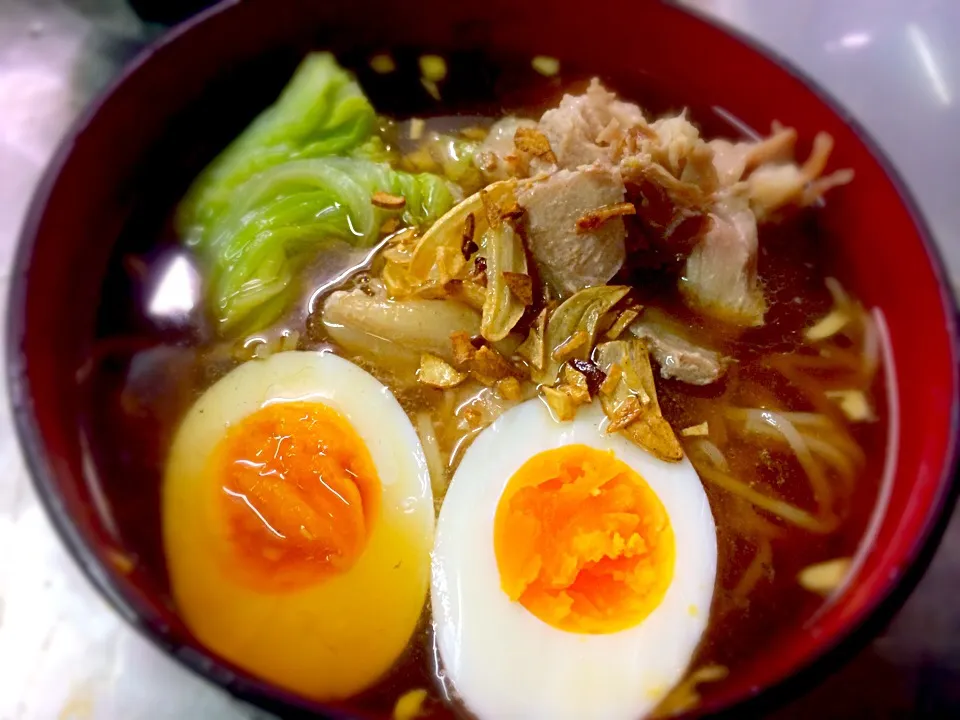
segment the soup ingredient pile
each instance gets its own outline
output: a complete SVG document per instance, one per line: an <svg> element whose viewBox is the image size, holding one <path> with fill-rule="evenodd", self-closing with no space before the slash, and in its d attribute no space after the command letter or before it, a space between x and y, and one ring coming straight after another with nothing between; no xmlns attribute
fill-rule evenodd
<svg viewBox="0 0 960 720"><path fill-rule="evenodd" d="M654 119L594 81L536 119L508 116L442 131L418 118L403 122L379 118L354 78L324 52L308 56L278 99L200 175L178 209L178 229L203 266L212 353L227 349L235 367L201 395L176 432L162 488L164 541L176 606L199 641L240 668L312 700L370 702L385 687L404 689L397 713L458 707L480 718L632 718L696 702L696 682L723 678L727 669L702 660L710 633L773 575L774 544L789 533L831 535L845 516L865 456L848 427L875 418L869 395L879 359L872 318L832 280L833 310L777 354L750 345L775 303L757 271L762 231L852 180L850 171L826 172L833 141L820 133L803 163L793 160L798 133L775 123L768 138L706 141L685 113ZM310 284L313 270L347 248L365 260L320 288ZM399 669L414 663L433 692L403 682ZM426 85L438 96L442 62Z"/></svg>

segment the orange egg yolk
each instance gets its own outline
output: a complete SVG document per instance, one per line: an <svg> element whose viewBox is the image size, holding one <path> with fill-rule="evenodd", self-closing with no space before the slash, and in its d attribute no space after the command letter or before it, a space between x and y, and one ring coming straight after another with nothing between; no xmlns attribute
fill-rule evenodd
<svg viewBox="0 0 960 720"><path fill-rule="evenodd" d="M362 554L379 508L380 481L366 445L344 416L322 403L292 402L267 405L228 429L213 455L213 472L221 497L220 506L228 540L227 565L237 578L255 589L275 593L299 589L349 570Z"/></svg>
<svg viewBox="0 0 960 720"><path fill-rule="evenodd" d="M642 477L613 454L583 445L570 445L533 455L509 480L499 502L494 522L494 547L503 591L541 620L559 629L571 632L597 634L616 632L637 625L659 605L673 577L675 552L674 534L663 504Z"/></svg>

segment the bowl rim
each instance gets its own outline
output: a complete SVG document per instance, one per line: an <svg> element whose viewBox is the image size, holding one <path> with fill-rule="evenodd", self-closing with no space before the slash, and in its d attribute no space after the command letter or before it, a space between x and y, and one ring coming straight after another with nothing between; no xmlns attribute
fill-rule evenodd
<svg viewBox="0 0 960 720"><path fill-rule="evenodd" d="M9 291L5 339L6 381L13 423L32 486L67 551L96 590L130 627L185 668L230 693L235 699L290 716L349 720L356 716L337 708L319 708L315 704L230 665L202 646L196 647L173 640L165 623L144 617L118 587L112 571L83 536L60 495L31 398L28 393L27 362L20 345L27 332L25 310L28 293L27 272L33 256L37 235L55 185L71 156L74 143L99 114L106 101L162 49L172 45L195 28L242 4L242 0L222 0L176 25L144 46L86 106L59 142L34 191L18 237ZM805 691L860 651L898 611L924 575L939 545L960 493L960 312L943 257L917 201L892 161L860 121L806 72L774 48L698 8L665 1L666 8L727 35L801 83L810 92L857 135L895 189L914 226L938 285L954 368L950 418L950 441L945 451L935 493L920 528L905 553L903 571L887 581L829 642L819 644L792 673L737 699L731 704L705 710L715 717L752 715L781 705ZM699 717L705 711L698 708L688 714Z"/></svg>

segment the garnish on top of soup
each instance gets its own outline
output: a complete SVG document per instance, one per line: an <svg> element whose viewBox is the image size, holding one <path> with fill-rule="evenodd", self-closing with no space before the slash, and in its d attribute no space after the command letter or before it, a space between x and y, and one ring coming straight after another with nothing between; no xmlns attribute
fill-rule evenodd
<svg viewBox="0 0 960 720"><path fill-rule="evenodd" d="M799 158L797 132L775 122L768 137L705 139L689 111L655 117L593 80L537 115L382 118L352 75L326 53L308 55L281 96L201 173L177 209L176 232L197 261L207 302L197 320L195 401L177 428L165 463L162 511L163 544L175 605L195 638L233 664L305 697L407 718L470 713L477 718L639 718L688 710L751 655L751 638L806 619L845 580L874 487L884 397L876 390L882 343L875 318L815 261L820 248L805 235L827 191L853 180L850 170L828 170L832 140L822 132ZM440 101L451 71L441 57L423 56L421 86ZM371 66L377 74L398 72L392 57L378 54Z"/></svg>

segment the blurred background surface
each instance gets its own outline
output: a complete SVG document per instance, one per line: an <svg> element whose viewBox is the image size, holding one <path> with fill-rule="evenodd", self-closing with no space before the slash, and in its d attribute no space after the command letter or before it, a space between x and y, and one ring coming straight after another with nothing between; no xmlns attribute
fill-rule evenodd
<svg viewBox="0 0 960 720"><path fill-rule="evenodd" d="M173 719L236 720L261 716L186 672L133 632L99 598L73 565L36 501L11 429L5 385L0 386L0 720L156 720ZM960 284L960 49L960 3L955 0L686 0L683 4L739 29L793 62L830 92L879 142L912 189L946 259L955 286ZM145 43L163 31L159 25L144 23L122 0L0 0L0 317L4 317L12 253L29 198L56 145L80 111ZM778 718L847 718L960 717L960 518L955 514L939 551L923 582L884 634L823 685L777 714ZM162 20L192 0L139 0L140 10L149 4Z"/></svg>

